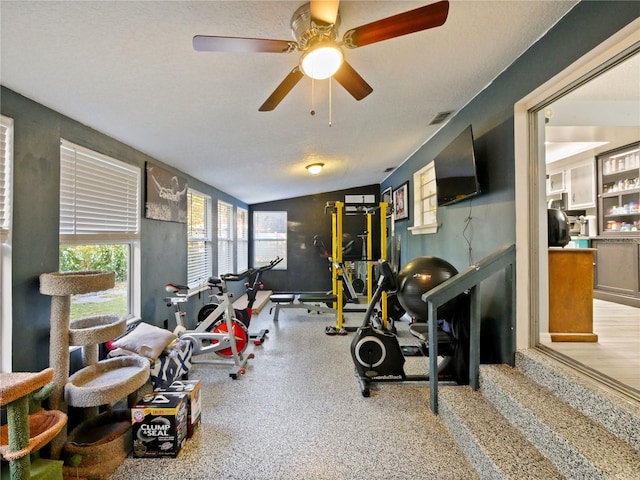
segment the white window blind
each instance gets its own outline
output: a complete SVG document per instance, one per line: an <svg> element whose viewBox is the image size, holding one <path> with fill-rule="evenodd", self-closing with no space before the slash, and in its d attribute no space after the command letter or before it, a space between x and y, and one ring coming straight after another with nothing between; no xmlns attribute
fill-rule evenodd
<svg viewBox="0 0 640 480"><path fill-rule="evenodd" d="M212 246L211 242L212 238L211 217L211 197L194 190L189 189L187 194L188 214L188 255L187 276L188 286L192 288L205 282L211 274L212 264Z"/></svg>
<svg viewBox="0 0 640 480"><path fill-rule="evenodd" d="M111 242L127 242L139 239L139 229L140 205L139 194L141 173L140 169L63 140L61 144L60 201L60 236L62 245L86 243L90 234L92 244L98 241Z"/></svg>
<svg viewBox="0 0 640 480"><path fill-rule="evenodd" d="M238 207L237 210L237 268L238 272L248 269L248 210Z"/></svg>
<svg viewBox="0 0 640 480"><path fill-rule="evenodd" d="M0 115L0 242L4 242L8 240L11 221L11 191L10 187L12 158L13 123L12 119Z"/></svg>
<svg viewBox="0 0 640 480"><path fill-rule="evenodd" d="M276 270L286 270L287 266L287 211L255 211L253 219L253 227L254 231L253 240L253 266L258 267L266 265L277 256L285 259L275 267Z"/></svg>
<svg viewBox="0 0 640 480"><path fill-rule="evenodd" d="M218 201L218 275L234 272L233 263L233 206L222 201Z"/></svg>

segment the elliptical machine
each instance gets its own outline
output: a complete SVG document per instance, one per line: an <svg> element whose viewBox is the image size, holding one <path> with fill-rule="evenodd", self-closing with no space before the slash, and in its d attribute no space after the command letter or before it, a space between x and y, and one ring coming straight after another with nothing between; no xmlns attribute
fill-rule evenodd
<svg viewBox="0 0 640 480"><path fill-rule="evenodd" d="M359 327L351 344L351 353L362 395L366 397L370 397L370 384L374 382L429 381L429 375L407 375L404 370L405 356L429 356L428 339L426 323L414 323L409 330L420 342L420 347L401 347L396 334L378 327L384 324L379 317L381 313L375 308L384 292L395 293L398 289L397 279L388 262L381 260L379 264L380 273L376 289L364 317L363 324ZM460 367L460 362L468 361L468 356L461 353L465 347L464 336L468 329L459 328L458 323L464 324L464 318L468 319L468 308L465 316L464 312L457 320L443 319L438 321L438 355L444 358L438 365L437 375L440 380L455 381L460 384L465 383L465 379L460 377L459 372L464 370L464 366Z"/></svg>

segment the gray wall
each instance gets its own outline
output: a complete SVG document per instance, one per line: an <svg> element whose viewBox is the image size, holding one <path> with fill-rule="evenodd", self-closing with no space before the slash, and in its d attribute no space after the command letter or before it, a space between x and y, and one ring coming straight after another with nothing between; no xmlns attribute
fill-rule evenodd
<svg viewBox="0 0 640 480"><path fill-rule="evenodd" d="M331 253L332 238L331 213L325 213L326 202L345 201L345 195L375 195L375 202L379 202L380 189L378 184L332 192L252 205L251 212L260 211L286 211L288 224L287 247L287 270L274 270L264 274L265 287L276 292L326 292L332 289L330 265L327 259L321 257L312 242L316 234L324 243ZM344 215L343 220L343 244L367 230L366 215ZM379 258L379 240L380 222L378 214L374 214L373 223L374 258Z"/></svg>
<svg viewBox="0 0 640 480"><path fill-rule="evenodd" d="M413 199L413 173L429 163L466 125L472 125L476 142L477 165L482 194L470 200L438 209L438 222L442 225L436 234L413 236L406 230L413 222L412 212L408 221L396 222L396 237L401 247L401 265L418 256L435 256L443 258L461 270L470 265L468 248L463 232L466 218L470 215L472 219L466 235L472 240L472 264L503 246L515 242L515 223L517 219L515 208L514 104L629 23L640 16L640 2L600 2L586 1L577 5L552 29L494 81L412 156L382 184L382 188L395 187L410 179L410 206ZM494 278L482 285L483 336L482 353L483 361L509 361L512 356L509 346L512 340L504 310L501 278Z"/></svg>
<svg viewBox="0 0 640 480"><path fill-rule="evenodd" d="M132 148L53 111L2 86L1 114L14 119L14 177L12 237L13 261L13 371L37 371L48 366L50 297L39 294L39 274L58 270L58 248L60 137L67 140L144 169L145 161L152 161L186 177L190 187L212 196L215 220L217 199L248 209L247 205ZM174 327L172 312L162 300L165 295L164 285L171 282L186 283L186 224L158 221L141 218L142 261L141 266L142 287L141 291L142 317L144 321L162 326L164 319L170 319L169 326ZM203 303L205 298L193 298L189 303L189 311L192 315ZM217 261L214 254L214 272ZM214 221L214 236L217 226Z"/></svg>

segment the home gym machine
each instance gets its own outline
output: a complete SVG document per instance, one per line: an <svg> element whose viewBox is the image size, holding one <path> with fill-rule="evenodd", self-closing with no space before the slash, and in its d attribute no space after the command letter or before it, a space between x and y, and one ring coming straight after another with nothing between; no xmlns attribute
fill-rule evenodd
<svg viewBox="0 0 640 480"><path fill-rule="evenodd" d="M420 346L401 347L396 335L383 327L384 322L376 306L386 292L398 292L400 302L407 311L415 315L426 311L426 304L419 304L423 290L443 281L451 271L447 272L439 262L432 262L432 274L416 271L411 263L396 276L387 261L381 260L379 264L380 274L375 292L365 315L362 326L358 329L351 344L351 353L362 395L366 397L370 397L370 384L374 382L429 381L429 375L407 375L404 370L405 356L429 356L427 323L415 323L410 326L410 333L419 340ZM438 365L438 379L465 383L465 379L460 376L468 362L468 343L463 339L468 338L468 305L465 298L458 297L441 312L439 310L438 331L438 355L443 358ZM424 312L419 320L424 321ZM428 259L433 257L422 257Z"/></svg>
<svg viewBox="0 0 640 480"><path fill-rule="evenodd" d="M244 284L246 289L247 303L246 308L234 308L234 318L240 321L249 329L253 313L253 307L255 303L258 292L264 289L264 286L260 279L261 274L272 269L278 264L283 261L283 257L276 257L267 264L260 267L247 270L244 274L248 274L248 281ZM200 323L207 319L211 313L218 308L217 284L210 279L208 285L211 292L210 299L210 303L206 304L199 310L198 317L198 322ZM268 329L263 329L255 334L249 334L249 338L253 341L254 345L261 345L265 340L268 333ZM217 319L218 320L222 319L222 315ZM250 279L253 275L253 280Z"/></svg>
<svg viewBox="0 0 640 480"><path fill-rule="evenodd" d="M234 379L245 373L248 360L254 358L254 353L244 355L249 339L249 334L246 326L236 318L231 300L232 294L227 289L226 283L230 281L240 281L250 276L252 269L236 274L231 273L208 279L208 284L216 293L217 303L215 307L206 317L199 322L194 330L186 330L183 320L187 313L180 310L180 304L189 301L189 289L185 285L167 284L164 289L175 296L164 298L168 306L173 306L177 326L175 331L181 339L190 341L193 345L192 364L207 364L230 365L235 367L228 376ZM194 357L213 353L217 354L222 360L204 359L196 359Z"/></svg>

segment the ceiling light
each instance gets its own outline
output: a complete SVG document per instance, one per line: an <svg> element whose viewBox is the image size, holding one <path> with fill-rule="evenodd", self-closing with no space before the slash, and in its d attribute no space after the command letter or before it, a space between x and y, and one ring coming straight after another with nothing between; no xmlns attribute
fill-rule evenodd
<svg viewBox="0 0 640 480"><path fill-rule="evenodd" d="M312 163L314 164L310 164L305 167L311 174L316 175L320 173L324 165L324 163Z"/></svg>
<svg viewBox="0 0 640 480"><path fill-rule="evenodd" d="M319 80L328 78L334 75L341 66L344 59L343 54L340 48L333 44L324 44L320 43L308 50L301 58L300 63L300 67L303 73L307 76L314 79Z"/></svg>

